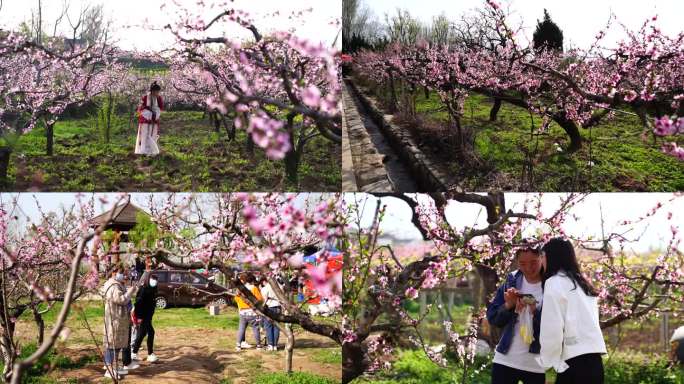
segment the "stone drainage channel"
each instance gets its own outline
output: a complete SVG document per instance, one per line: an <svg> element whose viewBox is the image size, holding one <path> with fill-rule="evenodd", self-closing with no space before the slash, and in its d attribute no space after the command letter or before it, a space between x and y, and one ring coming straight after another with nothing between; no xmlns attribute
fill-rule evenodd
<svg viewBox="0 0 684 384"><path fill-rule="evenodd" d="M352 184L343 182L343 191L349 191L353 189L365 192L417 192L419 188L412 175L410 169L402 160L392 147L372 118L368 115L353 93L348 84L343 82L343 112L345 120L344 125L351 152L352 164L346 166L352 166L357 189Z"/></svg>

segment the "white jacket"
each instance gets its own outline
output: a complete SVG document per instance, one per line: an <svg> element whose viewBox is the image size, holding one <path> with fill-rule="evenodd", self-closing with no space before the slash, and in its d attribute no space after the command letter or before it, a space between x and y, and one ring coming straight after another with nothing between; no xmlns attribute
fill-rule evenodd
<svg viewBox="0 0 684 384"><path fill-rule="evenodd" d="M544 287L544 293L540 327L540 341L541 347L540 356L536 359L545 368L553 367L558 373L564 372L568 367L566 360L580 355L594 353L606 353L605 343L600 327L597 297L588 296L578 284L574 289L573 282L564 272L560 272L546 280Z"/></svg>
<svg viewBox="0 0 684 384"><path fill-rule="evenodd" d="M281 306L281 304L276 295L270 283L266 283L266 284L261 290L262 296L265 301L266 306L269 307L277 307Z"/></svg>

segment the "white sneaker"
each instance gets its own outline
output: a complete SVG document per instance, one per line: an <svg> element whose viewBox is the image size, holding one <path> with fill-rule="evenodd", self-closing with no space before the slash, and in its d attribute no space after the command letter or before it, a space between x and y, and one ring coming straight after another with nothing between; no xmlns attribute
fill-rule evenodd
<svg viewBox="0 0 684 384"><path fill-rule="evenodd" d="M241 348L248 349L253 348L253 346L245 341L244 341L240 344Z"/></svg>
<svg viewBox="0 0 684 384"><path fill-rule="evenodd" d="M113 376L109 371L106 371L104 375L105 378L115 379L117 380L121 380L121 376L119 374L115 372Z"/></svg>
<svg viewBox="0 0 684 384"><path fill-rule="evenodd" d="M130 372L127 371L129 370L124 367L117 369L117 373L120 375L126 375Z"/></svg>
<svg viewBox="0 0 684 384"><path fill-rule="evenodd" d="M256 350L262 350L263 349L261 345L257 345L256 348Z"/></svg>
<svg viewBox="0 0 684 384"><path fill-rule="evenodd" d="M124 368L128 370L132 370L140 367L140 364L135 361L133 361L128 365L124 367Z"/></svg>
<svg viewBox="0 0 684 384"><path fill-rule="evenodd" d="M154 362L158 361L158 360L157 356L153 353L153 354L148 355L146 360L149 362Z"/></svg>
<svg viewBox="0 0 684 384"><path fill-rule="evenodd" d="M141 359L138 355L137 353L131 353L131 359L135 361L141 361Z"/></svg>
<svg viewBox="0 0 684 384"><path fill-rule="evenodd" d="M236 352L240 352L242 349L243 348L239 345L236 345L235 350Z"/></svg>
<svg viewBox="0 0 684 384"><path fill-rule="evenodd" d="M273 345L272 347L271 345L271 350L273 351L277 351L278 349L277 345Z"/></svg>

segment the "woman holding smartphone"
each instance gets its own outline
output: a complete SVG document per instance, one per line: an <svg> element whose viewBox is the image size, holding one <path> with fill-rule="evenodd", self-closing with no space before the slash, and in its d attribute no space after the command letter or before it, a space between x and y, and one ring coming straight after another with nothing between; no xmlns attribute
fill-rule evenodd
<svg viewBox="0 0 684 384"><path fill-rule="evenodd" d="M492 375L492 384L517 384L520 380L524 384L545 384L545 368L540 365L536 358L540 352L539 337L539 330L540 308L543 296L542 285L542 271L541 252L534 248L525 248L516 251L516 258L519 269L510 273L507 277L506 282L498 288L495 298L487 307L487 318L490 324L503 328L503 334L497 346L493 362ZM531 335L521 329L524 326L520 320L531 315L533 331Z"/></svg>
<svg viewBox="0 0 684 384"><path fill-rule="evenodd" d="M540 338L541 350L538 362L545 368L553 367L558 372L556 384L601 384L605 381L601 354L607 353L600 326L596 290L582 274L572 244L567 240L556 238L551 240L542 248L545 262L545 271L542 283L544 290Z"/></svg>

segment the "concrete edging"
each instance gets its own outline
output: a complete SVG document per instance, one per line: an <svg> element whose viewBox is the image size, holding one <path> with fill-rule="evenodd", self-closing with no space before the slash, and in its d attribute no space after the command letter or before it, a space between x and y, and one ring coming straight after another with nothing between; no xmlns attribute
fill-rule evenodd
<svg viewBox="0 0 684 384"><path fill-rule="evenodd" d="M427 156L417 145L409 133L397 125L391 122L392 115L385 115L379 107L377 101L363 92L350 80L345 80L346 83L363 106L368 114L385 136L393 149L410 170L411 174L417 182L420 191L427 192L442 192L448 190L447 186L454 184L449 176L448 172L444 171Z"/></svg>
<svg viewBox="0 0 684 384"><path fill-rule="evenodd" d="M344 111L343 116L343 126L348 140L349 154L352 158L346 163L352 165L351 169L352 175L348 176L355 181L356 189L353 191L368 192L393 192L394 188L389 178L383 161L385 156L379 153L373 143L360 114L356 107L353 97L346 84L343 84L342 101ZM347 186L343 185L343 191L349 191L348 187L353 183L349 182Z"/></svg>

